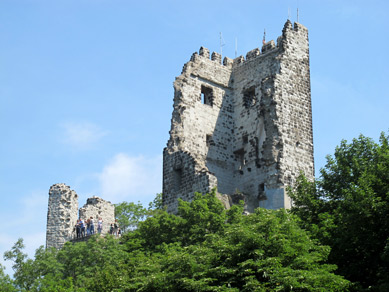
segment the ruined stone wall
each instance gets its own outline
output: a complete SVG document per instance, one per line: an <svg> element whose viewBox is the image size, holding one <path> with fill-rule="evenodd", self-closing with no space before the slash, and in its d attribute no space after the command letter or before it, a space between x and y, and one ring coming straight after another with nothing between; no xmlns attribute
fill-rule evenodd
<svg viewBox="0 0 389 292"><path fill-rule="evenodd" d="M79 211L79 218L86 220L92 216L94 220L95 233L97 233L97 223L99 218L101 217L103 221L103 227L102 234L109 234L110 224L114 223L115 217L115 206L111 202L107 201L95 196L91 197L93 198L88 198L86 203Z"/></svg>
<svg viewBox="0 0 389 292"><path fill-rule="evenodd" d="M194 191L206 192L216 185L219 192L231 196L235 193L243 193L247 210L251 212L258 206L275 209L283 207L288 209L291 203L285 192L285 187L293 183L301 170L309 177L313 177L313 149L308 42L307 28L295 23L294 28L288 20L277 42L271 41L263 45L261 50L257 48L247 53L246 58L242 56L235 59L224 58L222 65L220 54L213 53L210 60L208 49L200 48L199 54L195 53L189 62L185 64L182 74L176 79L172 122L169 141L164 151L163 202L171 212L175 212L177 207L177 198L191 200Z"/></svg>
<svg viewBox="0 0 389 292"><path fill-rule="evenodd" d="M78 196L75 191L70 189L70 187L64 184L55 184L50 187L49 194L48 207L47 220L46 243L46 248L54 247L58 249L62 247L64 243L73 237L73 232L78 216Z"/></svg>
<svg viewBox="0 0 389 292"><path fill-rule="evenodd" d="M233 122L232 115L232 100L230 96L229 82L231 71L231 65L221 65L220 55L213 52L211 60L207 49L201 47L200 54L195 53L189 62L185 65L181 76L177 77L174 86L175 90L171 134L168 144L164 151L164 166L163 183L164 203L172 213L177 209L177 199L190 200L194 192L207 192L216 185L222 192L228 192L231 188L232 175L223 171L227 168L231 168L233 161L230 156L231 148Z"/></svg>
<svg viewBox="0 0 389 292"><path fill-rule="evenodd" d="M308 35L308 30L300 24L295 23L293 28L291 23L287 22L284 28L283 33L282 47L284 52L281 57L280 73L275 80L275 86L279 88L278 93L282 109L279 110L280 114L279 127L282 134L283 146L283 153L281 160L280 175L284 184L293 184L300 171L303 171L308 178L313 179L314 175L313 140L311 98Z"/></svg>
<svg viewBox="0 0 389 292"><path fill-rule="evenodd" d="M277 58L280 53L280 49L272 41L265 45L266 49L262 49L262 55L258 49L253 50L246 54L246 60L241 57L235 60L232 73L234 96L234 117L235 121L234 138L234 153L236 164L233 178L237 189L245 195L246 209L251 212L259 206L259 202L265 200L263 192L266 185L270 183L269 176L269 168L275 168L276 161L274 157L264 156L264 145L271 147L272 144L263 144L267 141L273 141L276 130L268 126L268 122L271 117L265 116L264 110L269 110L269 106L265 106L264 99L266 92L264 84L269 84L272 89L271 81L273 76L279 72L279 62Z"/></svg>
<svg viewBox="0 0 389 292"><path fill-rule="evenodd" d="M70 187L64 184L55 184L50 187L49 193L46 238L46 248L54 247L58 249L62 248L64 243L76 237L75 228L78 218L87 219L93 216L95 227L95 233L97 233L97 223L100 216L103 220L103 226L102 235L109 233L110 224L114 222L115 218L115 206L111 203L95 196L87 199L87 203L80 209L78 209L78 196L75 191L70 189Z"/></svg>

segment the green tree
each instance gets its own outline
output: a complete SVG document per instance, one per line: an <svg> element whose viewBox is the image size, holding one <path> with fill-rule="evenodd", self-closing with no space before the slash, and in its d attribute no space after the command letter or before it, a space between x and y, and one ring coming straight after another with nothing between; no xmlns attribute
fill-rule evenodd
<svg viewBox="0 0 389 292"><path fill-rule="evenodd" d="M5 268L0 263L0 291L7 292L15 292L17 291L14 285L13 281L5 272Z"/></svg>
<svg viewBox="0 0 389 292"><path fill-rule="evenodd" d="M138 224L146 218L149 212L140 202L136 203L130 202L123 202L115 205L115 217L118 221L119 226L124 233L129 230L133 230L137 228Z"/></svg>
<svg viewBox="0 0 389 292"><path fill-rule="evenodd" d="M14 278L15 278L14 282L16 286L22 291L29 291L32 286L35 279L34 273L33 260L27 258L27 254L23 253L24 246L23 239L19 238L10 251L6 251L4 254L4 259L13 261L12 269L14 270Z"/></svg>
<svg viewBox="0 0 389 292"><path fill-rule="evenodd" d="M308 232L299 227L296 216L289 214L283 210L278 211L259 209L253 215L243 215L243 205L234 206L229 211L225 210L213 191L209 194L196 194L194 200L190 202L180 201L178 215L169 214L162 209L138 224L138 228L120 238L92 236L88 241L76 243L67 242L61 250L38 248L34 260L27 259L23 251L23 243L20 239L10 251L6 253L7 258L14 261L15 279L14 286L17 291L60 291L65 292L76 291L80 292L131 291L259 291L347 291L349 282L332 273L336 266L325 264L330 248L320 245L310 237ZM8 284L14 284L3 277Z"/></svg>
<svg viewBox="0 0 389 292"><path fill-rule="evenodd" d="M149 203L148 211L149 210L163 210L164 208L162 198L162 193L158 193L152 202Z"/></svg>
<svg viewBox="0 0 389 292"><path fill-rule="evenodd" d="M327 163L321 171L321 177L315 182L308 182L302 175L297 182L297 186L289 193L294 203L292 212L302 218L302 226L307 229L324 244L332 246L329 261L339 267L338 273L350 280L360 284L360 288L354 289L371 289L368 291L388 291L389 283L388 279L389 269L387 253L389 234L389 157L388 136L382 133L378 144L363 135L349 143L344 141L336 148L333 156L327 156Z"/></svg>
<svg viewBox="0 0 389 292"><path fill-rule="evenodd" d="M333 274L336 266L322 263L327 259L329 248L318 244L310 238L308 233L299 227L297 217L289 214L282 210L277 211L258 209L256 213L248 216L243 215L243 206L235 206L226 212L214 193L204 195L196 194L192 202L180 202L178 216L162 212L140 223L138 229L124 238L127 251L141 259L131 270L127 287L128 291L328 291L346 291L349 283L341 277Z"/></svg>

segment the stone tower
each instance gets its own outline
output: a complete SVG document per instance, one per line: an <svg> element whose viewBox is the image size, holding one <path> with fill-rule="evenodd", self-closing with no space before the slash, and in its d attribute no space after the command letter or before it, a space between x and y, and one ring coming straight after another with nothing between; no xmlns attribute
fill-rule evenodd
<svg viewBox="0 0 389 292"><path fill-rule="evenodd" d="M103 229L101 235L105 235L109 233L110 225L115 219L115 205L96 196L87 199L87 203L81 208L79 210L78 200L78 196L75 191L70 189L70 187L64 184L55 184L50 187L49 193L46 238L46 248L54 247L58 249L62 248L65 242L69 241L76 238L75 227L78 217L85 220L91 217L94 218L95 233L97 233L97 226L98 218L102 217L103 223Z"/></svg>
<svg viewBox="0 0 389 292"><path fill-rule="evenodd" d="M169 212L177 212L178 198L192 200L194 192L208 192L216 186L219 193L227 195L229 203L233 203L235 195L244 199L246 211L252 212L257 206L271 209L290 208L291 202L286 193L285 187L293 184L301 170L311 179L314 175L313 141L311 103L308 31L303 25L287 20L276 45L273 40L264 44L261 50L257 48L247 53L246 58L241 56L233 60L226 57L221 63L221 54L213 52L210 59L209 49L201 47L199 53L194 53L189 62L184 65L182 73L174 82L174 101L170 137L163 153L163 202Z"/></svg>
<svg viewBox="0 0 389 292"><path fill-rule="evenodd" d="M46 243L46 248L54 247L58 249L62 247L65 242L73 238L73 230L78 218L78 196L75 191L70 189L70 187L64 184L55 184L49 188L49 196L47 220Z"/></svg>
<svg viewBox="0 0 389 292"><path fill-rule="evenodd" d="M103 221L103 227L102 234L108 234L110 227L110 223L114 223L115 213L115 206L110 202L102 199L96 196L87 199L87 203L79 210L79 214L80 218L85 219L92 217L94 218L95 227L95 231L97 234L97 220L101 217Z"/></svg>

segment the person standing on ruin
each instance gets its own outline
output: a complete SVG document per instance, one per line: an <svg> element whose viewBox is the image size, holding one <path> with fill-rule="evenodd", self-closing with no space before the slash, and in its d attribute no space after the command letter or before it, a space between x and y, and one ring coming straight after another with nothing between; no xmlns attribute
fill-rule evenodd
<svg viewBox="0 0 389 292"><path fill-rule="evenodd" d="M95 234L94 227L94 221L92 215L90 218L90 233L91 235Z"/></svg>
<svg viewBox="0 0 389 292"><path fill-rule="evenodd" d="M75 227L76 229L76 238L80 238L81 236L81 228L80 219L78 219Z"/></svg>
<svg viewBox="0 0 389 292"><path fill-rule="evenodd" d="M100 217L98 221L97 230L98 230L98 234L101 234L103 225L103 221L101 217Z"/></svg>
<svg viewBox="0 0 389 292"><path fill-rule="evenodd" d="M90 235L90 221L89 217L86 221L86 229L87 235Z"/></svg>
<svg viewBox="0 0 389 292"><path fill-rule="evenodd" d="M80 219L81 233L81 237L85 237L85 225L84 220Z"/></svg>
<svg viewBox="0 0 389 292"><path fill-rule="evenodd" d="M115 218L114 227L113 234L114 234L116 238L118 234L118 228L119 228L118 224L118 220L116 219Z"/></svg>

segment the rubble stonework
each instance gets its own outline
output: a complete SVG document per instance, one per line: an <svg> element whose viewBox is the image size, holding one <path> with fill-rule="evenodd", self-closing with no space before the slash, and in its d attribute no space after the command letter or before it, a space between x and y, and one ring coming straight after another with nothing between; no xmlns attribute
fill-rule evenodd
<svg viewBox="0 0 389 292"><path fill-rule="evenodd" d="M47 248L53 247L57 248L61 248L65 242L73 238L73 230L78 218L78 196L74 190L71 190L69 186L62 184L55 184L49 188L49 196L47 220L46 243Z"/></svg>
<svg viewBox="0 0 389 292"><path fill-rule="evenodd" d="M62 248L65 242L75 238L75 227L78 218L84 219L85 223L87 218L93 217L94 219L95 233L97 233L97 221L100 216L103 220L103 226L102 235L108 234L110 225L115 219L115 208L112 203L95 196L87 199L87 203L80 209L78 209L78 196L75 191L70 189L70 187L62 183L60 184L55 184L50 187L49 193L46 238L46 248L54 247L58 249Z"/></svg>
<svg viewBox="0 0 389 292"><path fill-rule="evenodd" d="M302 170L309 179L314 177L313 141L309 59L308 32L304 26L298 23L293 24L288 20L285 24L281 35L277 40L277 45L273 40L265 43L261 50L257 48L247 53L246 59L242 56L233 60L226 57L221 65L221 55L213 52L211 60L209 50L202 47L198 53L194 53L189 62L184 65L182 73L174 82L174 101L169 140L163 154L163 202L169 212L177 212L178 198L192 200L194 192L208 192L215 186L223 196L225 205L231 204L237 198L244 198L246 211L252 212L258 206L272 209L290 208L291 202L285 191L285 186L292 185Z"/></svg>
<svg viewBox="0 0 389 292"><path fill-rule="evenodd" d="M101 217L103 221L103 225L102 234L107 234L109 231L111 223L114 223L115 210L115 206L111 203L100 198L95 196L91 198L87 198L87 202L79 211L79 218L86 219L92 217L94 218L94 229L97 234L97 223L99 218Z"/></svg>

